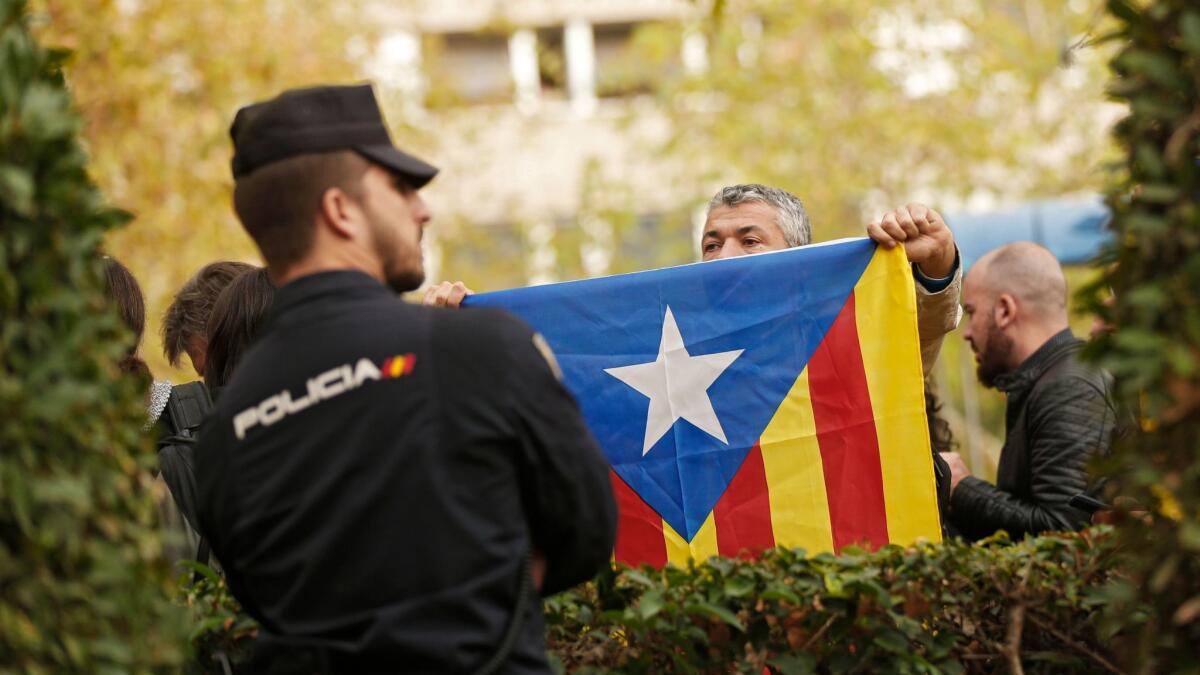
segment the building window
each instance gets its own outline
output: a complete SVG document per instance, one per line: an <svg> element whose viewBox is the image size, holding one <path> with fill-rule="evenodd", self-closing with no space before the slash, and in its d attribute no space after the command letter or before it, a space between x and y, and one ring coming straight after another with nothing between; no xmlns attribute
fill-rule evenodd
<svg viewBox="0 0 1200 675"><path fill-rule="evenodd" d="M633 24L601 24L594 26L597 95L601 97L614 97L652 92L654 68L643 59L635 42L638 27Z"/></svg>
<svg viewBox="0 0 1200 675"><path fill-rule="evenodd" d="M538 29L536 33L537 39L538 69L543 95L560 98L565 96L567 81L567 69L562 25Z"/></svg>
<svg viewBox="0 0 1200 675"><path fill-rule="evenodd" d="M506 102L513 100L513 87L510 74L508 37L504 35L473 33L449 33L445 34L426 36L426 49L429 78L429 102L430 106Z"/></svg>

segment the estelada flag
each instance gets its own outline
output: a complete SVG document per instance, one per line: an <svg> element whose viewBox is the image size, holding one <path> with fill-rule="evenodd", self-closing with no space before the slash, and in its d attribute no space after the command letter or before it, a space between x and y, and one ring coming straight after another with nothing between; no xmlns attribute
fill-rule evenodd
<svg viewBox="0 0 1200 675"><path fill-rule="evenodd" d="M474 295L467 305L503 307L521 317L544 336L610 464L620 514L615 559L624 563L661 565L750 553L778 545L804 548L809 553L941 539L931 449L926 421L913 275L902 249L884 250L864 238L643 272Z"/></svg>

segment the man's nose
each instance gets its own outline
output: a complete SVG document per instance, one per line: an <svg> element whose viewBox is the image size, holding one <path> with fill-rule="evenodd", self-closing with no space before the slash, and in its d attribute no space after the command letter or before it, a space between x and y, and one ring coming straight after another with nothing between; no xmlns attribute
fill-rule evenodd
<svg viewBox="0 0 1200 675"><path fill-rule="evenodd" d="M413 194L412 205L413 215L416 222L423 226L427 224L432 219L432 215L431 211L419 194Z"/></svg>

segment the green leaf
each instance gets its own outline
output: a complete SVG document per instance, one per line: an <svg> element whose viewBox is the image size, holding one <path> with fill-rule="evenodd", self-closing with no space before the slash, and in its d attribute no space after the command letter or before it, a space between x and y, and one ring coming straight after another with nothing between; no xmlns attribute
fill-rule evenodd
<svg viewBox="0 0 1200 675"><path fill-rule="evenodd" d="M689 603L685 608L685 612L689 614L698 614L720 619L732 627L744 632L745 629L743 624L737 616L727 608L707 602Z"/></svg>
<svg viewBox="0 0 1200 675"><path fill-rule="evenodd" d="M1185 12L1180 19L1179 24L1182 45L1186 49L1194 54L1200 54L1200 12L1190 10Z"/></svg>
<svg viewBox="0 0 1200 675"><path fill-rule="evenodd" d="M1167 170L1158 149L1152 144L1146 142L1142 142L1137 144L1134 157L1138 163L1148 175L1155 178L1159 178L1165 175Z"/></svg>
<svg viewBox="0 0 1200 675"><path fill-rule="evenodd" d="M1177 554L1172 554L1167 556L1154 570L1149 581L1149 589L1154 592L1161 593L1171 581L1175 575L1181 562L1181 557Z"/></svg>
<svg viewBox="0 0 1200 675"><path fill-rule="evenodd" d="M1132 5L1124 0L1108 0L1107 6L1110 13L1127 23L1131 25L1138 25L1143 21L1140 12Z"/></svg>
<svg viewBox="0 0 1200 675"><path fill-rule="evenodd" d="M198 622L192 629L190 636L190 640L195 640L199 637L207 633L214 631L223 626L227 617L219 616L208 616Z"/></svg>
<svg viewBox="0 0 1200 675"><path fill-rule="evenodd" d="M0 199L7 207L17 214L29 217L33 216L34 192L35 188L32 174L28 171L16 166L8 164L0 164Z"/></svg>
<svg viewBox="0 0 1200 675"><path fill-rule="evenodd" d="M1169 231L1169 222L1162 217L1138 213L1125 217L1123 223L1128 232L1137 236L1153 239L1163 236Z"/></svg>
<svg viewBox="0 0 1200 675"><path fill-rule="evenodd" d="M894 630L886 629L882 629L873 639L873 643L886 651L897 654L909 653L910 648L909 643L904 635Z"/></svg>
<svg viewBox="0 0 1200 675"><path fill-rule="evenodd" d="M966 672L965 668L958 660L947 660L938 663L937 666L943 675L961 675Z"/></svg>
<svg viewBox="0 0 1200 675"><path fill-rule="evenodd" d="M1200 522L1192 521L1189 520L1181 524L1178 533L1178 538L1181 546L1189 550L1196 551L1200 551Z"/></svg>
<svg viewBox="0 0 1200 675"><path fill-rule="evenodd" d="M767 663L779 671L783 675L810 675L816 672L816 659L811 655L802 653L800 654L793 654L781 655L770 658Z"/></svg>
<svg viewBox="0 0 1200 675"><path fill-rule="evenodd" d="M638 601L637 608L637 614L641 619L646 620L655 616L660 612L664 605L664 601L662 593L659 589L653 589L644 593Z"/></svg>
<svg viewBox="0 0 1200 675"><path fill-rule="evenodd" d="M846 594L842 577L831 573L824 574L824 583L828 594L833 597L844 597Z"/></svg>
<svg viewBox="0 0 1200 675"><path fill-rule="evenodd" d="M656 583L641 571L635 569L631 569L626 572L623 577L644 587L652 587L656 586Z"/></svg>
<svg viewBox="0 0 1200 675"><path fill-rule="evenodd" d="M216 571L210 566L195 560L185 560L177 561L178 565L195 573L201 574L206 580L215 585L220 585L223 581Z"/></svg>
<svg viewBox="0 0 1200 675"><path fill-rule="evenodd" d="M1192 350L1189 346L1180 344L1170 344L1164 351L1163 355L1173 372L1180 377L1189 378L1197 371L1197 365L1196 358Z"/></svg>
<svg viewBox="0 0 1200 675"><path fill-rule="evenodd" d="M744 577L734 577L727 580L724 586L724 593L728 596L738 598L743 597L753 592L756 588L756 582L752 579Z"/></svg>
<svg viewBox="0 0 1200 675"><path fill-rule="evenodd" d="M797 605L801 603L800 597L795 593L783 587L775 586L761 593L759 597L765 600L782 600L792 604Z"/></svg>
<svg viewBox="0 0 1200 675"><path fill-rule="evenodd" d="M1181 199L1182 193L1180 189L1174 186L1167 184L1150 183L1141 185L1138 195L1139 200L1152 203L1165 204L1173 203Z"/></svg>

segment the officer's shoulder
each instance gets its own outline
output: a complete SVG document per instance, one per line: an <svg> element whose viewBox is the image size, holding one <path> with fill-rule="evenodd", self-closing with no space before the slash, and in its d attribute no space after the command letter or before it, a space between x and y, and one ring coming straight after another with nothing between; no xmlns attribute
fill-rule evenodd
<svg viewBox="0 0 1200 675"><path fill-rule="evenodd" d="M534 332L524 321L508 312L499 309L482 307L470 307L456 310L450 309L430 309L431 318L438 332L458 334L482 339L513 338L528 340Z"/></svg>

